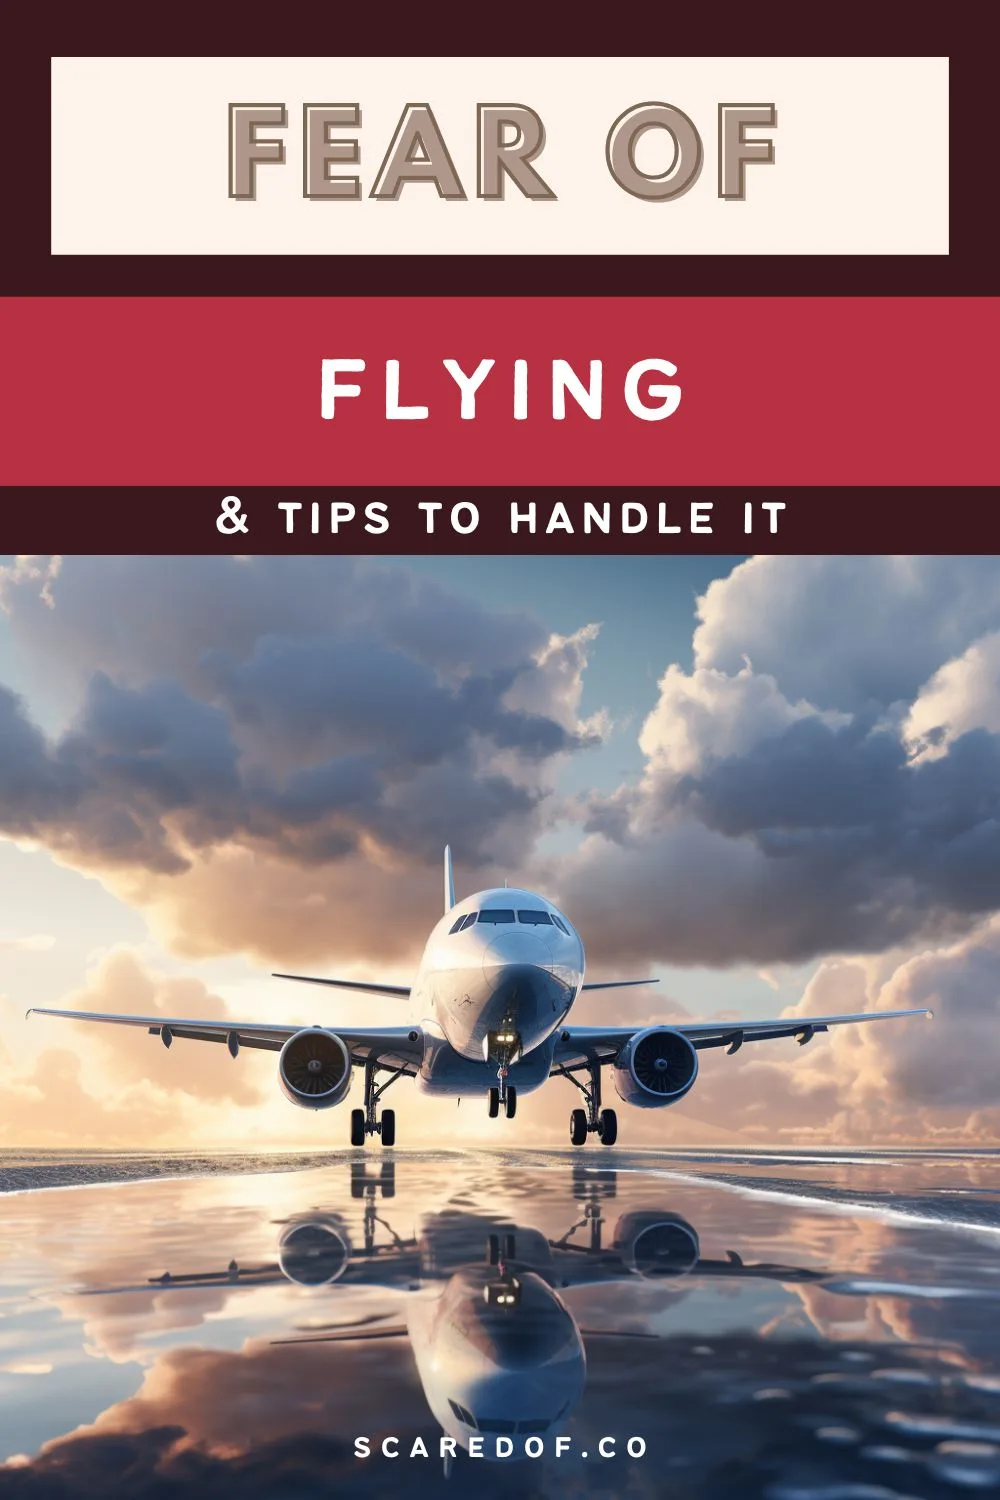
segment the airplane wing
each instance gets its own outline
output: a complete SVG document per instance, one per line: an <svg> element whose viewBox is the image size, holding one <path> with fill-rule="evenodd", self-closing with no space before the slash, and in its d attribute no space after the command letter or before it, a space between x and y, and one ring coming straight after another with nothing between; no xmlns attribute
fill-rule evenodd
<svg viewBox="0 0 1000 1500"><path fill-rule="evenodd" d="M169 1046L176 1038L227 1044L234 1057L241 1046L278 1052L287 1040L303 1028L300 1024L271 1025L245 1022L86 1012L34 1007L26 1015L45 1015L80 1021L143 1028ZM363 1064L372 1055L381 1063L412 1076L420 1065L423 1049L422 1032L417 1026L358 1029L354 1027L332 1027L348 1047L354 1065Z"/></svg>
<svg viewBox="0 0 1000 1500"><path fill-rule="evenodd" d="M201 1288L263 1286L283 1283L286 1279L277 1263L245 1268L233 1262L225 1271L172 1274L168 1272L137 1282L112 1286L86 1287L71 1291L73 1296L90 1297L141 1293L151 1296L166 1290L196 1290Z"/></svg>
<svg viewBox="0 0 1000 1500"><path fill-rule="evenodd" d="M665 1023L688 1039L697 1050L725 1046L732 1054L746 1043L792 1037L805 1045L816 1033L828 1031L831 1027L918 1016L931 1017L933 1012L924 1008L817 1017L781 1017L769 1020L682 1023L678 1024ZM593 1061L602 1064L612 1063L634 1034L647 1026L596 1028L572 1026L562 1031L556 1044L551 1072L556 1075L589 1066Z"/></svg>

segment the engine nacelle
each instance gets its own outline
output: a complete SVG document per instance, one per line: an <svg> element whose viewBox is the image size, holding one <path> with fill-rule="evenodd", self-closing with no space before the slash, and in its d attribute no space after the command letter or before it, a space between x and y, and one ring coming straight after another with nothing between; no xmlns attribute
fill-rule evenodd
<svg viewBox="0 0 1000 1500"><path fill-rule="evenodd" d="M636 1034L621 1052L613 1067L615 1087L622 1100L632 1105L647 1108L662 1107L677 1102L689 1092L698 1074L698 1054L691 1042L681 1033L671 1028L653 1027Z"/></svg>
<svg viewBox="0 0 1000 1500"><path fill-rule="evenodd" d="M311 1109L326 1109L339 1103L346 1097L351 1085L352 1069L349 1049L340 1037L324 1028L315 1027L301 1030L288 1039L281 1051L278 1064L279 1082L285 1097L298 1106Z"/></svg>
<svg viewBox="0 0 1000 1500"><path fill-rule="evenodd" d="M326 1216L318 1215L295 1220L284 1229L279 1242L278 1254L281 1271L287 1279L303 1286L319 1286L331 1284L343 1274L350 1260L350 1244L346 1229L339 1220Z"/></svg>
<svg viewBox="0 0 1000 1500"><path fill-rule="evenodd" d="M618 1221L614 1233L614 1246L629 1269L647 1279L685 1276L696 1267L700 1256L699 1238L693 1226L678 1215L664 1212L640 1210L625 1215Z"/></svg>

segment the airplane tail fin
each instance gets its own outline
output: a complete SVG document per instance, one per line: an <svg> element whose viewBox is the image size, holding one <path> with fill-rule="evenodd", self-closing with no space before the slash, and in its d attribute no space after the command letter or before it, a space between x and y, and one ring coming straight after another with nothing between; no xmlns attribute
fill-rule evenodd
<svg viewBox="0 0 1000 1500"><path fill-rule="evenodd" d="M455 895L451 848L446 846L444 852L444 909L446 914L455 904Z"/></svg>

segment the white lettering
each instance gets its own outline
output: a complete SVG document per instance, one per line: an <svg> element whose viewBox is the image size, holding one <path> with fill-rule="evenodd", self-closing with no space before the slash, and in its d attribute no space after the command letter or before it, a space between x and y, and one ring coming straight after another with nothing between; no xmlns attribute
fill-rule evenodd
<svg viewBox="0 0 1000 1500"><path fill-rule="evenodd" d="M677 385L650 384L646 394L650 397L659 399L660 405L650 406L640 398L639 381L643 375L655 371L674 377L677 373L677 367L668 361L654 358L642 361L631 366L626 375L624 387L625 402L632 414L643 421L661 421L674 414L678 408L681 400L681 388Z"/></svg>
<svg viewBox="0 0 1000 1500"><path fill-rule="evenodd" d="M460 414L461 420L474 420L476 416L476 393L495 363L495 360L485 358L480 361L472 375L467 375L455 359L446 358L442 361L445 368L459 386L461 393Z"/></svg>
<svg viewBox="0 0 1000 1500"><path fill-rule="evenodd" d="M403 406L399 404L400 378L400 365L398 360L387 360L386 365L386 420L422 420L427 419L429 412L427 407L422 405Z"/></svg>
<svg viewBox="0 0 1000 1500"><path fill-rule="evenodd" d="M593 420L600 419L602 412L602 364L600 360L590 360L589 386L585 386L567 361L555 358L552 363L552 412L554 420L564 420L566 415L566 393L570 394L587 416Z"/></svg>
<svg viewBox="0 0 1000 1500"><path fill-rule="evenodd" d="M341 372L360 372L365 370L366 362L361 359L323 359L321 365L321 417L326 420L332 420L335 415L335 402L337 397L356 397L360 395L361 386L353 383L338 384L337 375Z"/></svg>

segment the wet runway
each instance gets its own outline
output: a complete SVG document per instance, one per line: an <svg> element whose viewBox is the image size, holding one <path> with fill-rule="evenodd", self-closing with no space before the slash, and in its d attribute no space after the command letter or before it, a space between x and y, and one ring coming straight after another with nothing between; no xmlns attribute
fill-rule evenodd
<svg viewBox="0 0 1000 1500"><path fill-rule="evenodd" d="M766 1497L770 1500L880 1500L1000 1492L1000 1155L827 1153L342 1153L299 1170L221 1172L18 1191L0 1197L0 1497L292 1497L378 1495Z"/></svg>

